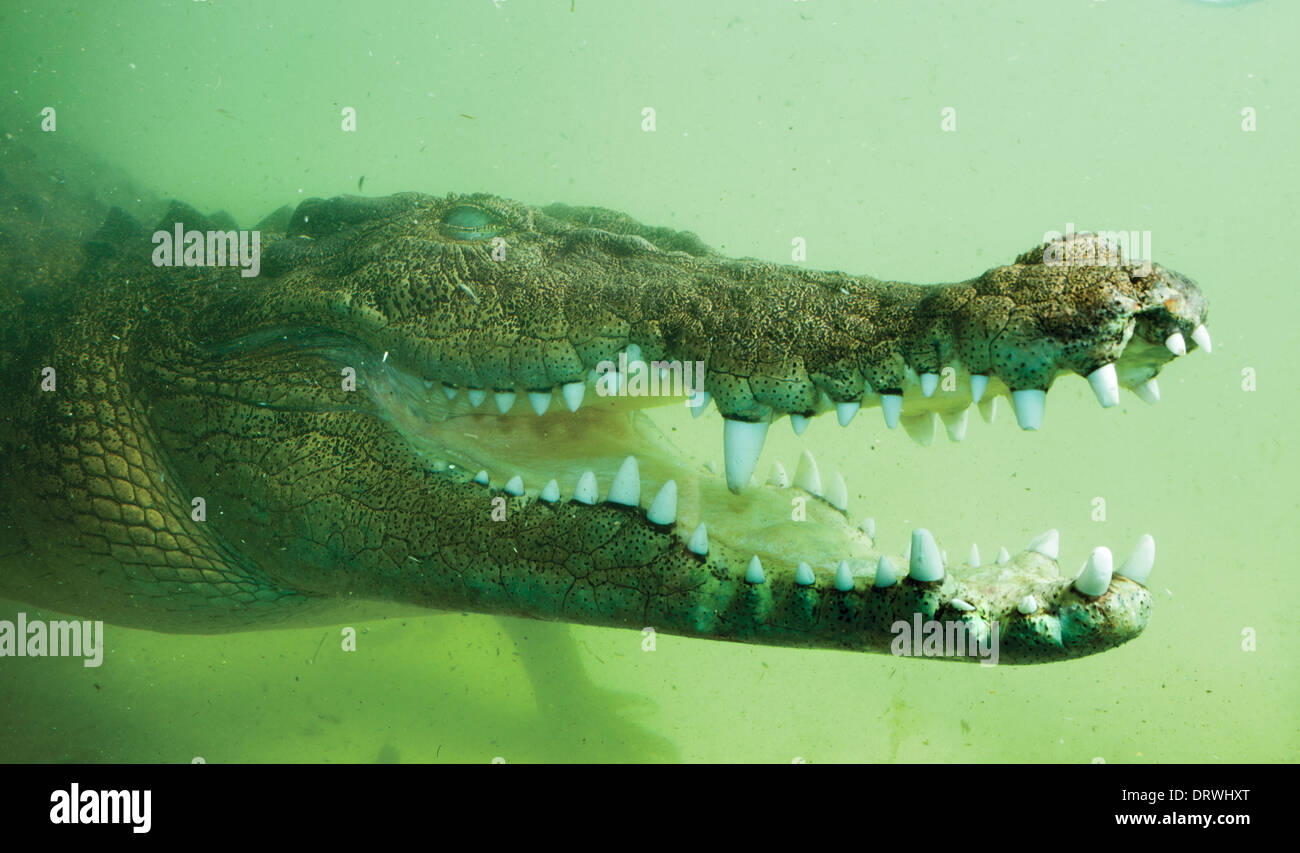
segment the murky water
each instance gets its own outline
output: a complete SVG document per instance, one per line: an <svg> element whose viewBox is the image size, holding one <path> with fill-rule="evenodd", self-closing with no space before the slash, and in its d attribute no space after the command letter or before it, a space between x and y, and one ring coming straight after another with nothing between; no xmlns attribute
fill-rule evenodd
<svg viewBox="0 0 1300 853"><path fill-rule="evenodd" d="M336 3L174 2L7 6L0 14L5 112L35 128L46 105L58 108L58 135L95 150L157 190L246 223L309 196L484 190L533 203L599 204L697 234L729 254L788 262L792 238L807 239L809 265L919 281L957 281L1004 262L1065 226L1149 232L1155 259L1196 279L1210 298L1214 354L1195 353L1160 376L1164 401L1100 410L1083 380L1063 378L1050 394L1045 430L1021 434L1006 410L992 426L973 418L966 442L922 448L864 416L844 431L824 417L800 441L774 428L759 470L810 447L849 480L851 512L876 517L882 543L900 551L912 526L927 525L953 553L1020 546L1049 526L1061 529L1063 562L1077 566L1096 544L1126 552L1144 531L1158 540L1152 624L1135 642L1089 659L1040 667L981 667L879 656L748 647L664 637L647 653L638 633L441 614L360 624L357 652L340 651L337 628L180 637L109 627L104 666L85 669L78 660L0 659L0 760L55 761L537 761L541 760L1218 762L1294 760L1300 745L1300 635L1295 618L1297 380L1293 246L1300 73L1292 49L1300 8L1281 0L1232 6L1155 0L1062 3L594 2ZM721 456L721 423L715 412L689 430L701 457ZM339 132L342 108L356 108L358 132ZM3 618L35 608L4 602Z"/></svg>

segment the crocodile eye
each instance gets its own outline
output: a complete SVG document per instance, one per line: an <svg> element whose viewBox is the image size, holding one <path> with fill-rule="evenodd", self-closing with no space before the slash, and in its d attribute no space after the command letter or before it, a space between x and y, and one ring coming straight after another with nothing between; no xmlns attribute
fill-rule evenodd
<svg viewBox="0 0 1300 853"><path fill-rule="evenodd" d="M481 240L497 235L504 227L500 220L484 209L471 205L457 205L446 212L442 221L444 233L462 240Z"/></svg>

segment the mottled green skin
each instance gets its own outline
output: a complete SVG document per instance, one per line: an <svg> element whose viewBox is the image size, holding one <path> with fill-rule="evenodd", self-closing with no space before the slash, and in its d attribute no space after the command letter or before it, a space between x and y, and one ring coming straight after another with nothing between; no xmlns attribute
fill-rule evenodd
<svg viewBox="0 0 1300 853"><path fill-rule="evenodd" d="M406 193L382 199L311 200L294 212L281 238L264 223L261 277L243 279L236 268L154 268L148 234L119 219L75 274L5 276L1 306L19 319L4 329L0 593L38 605L160 631L211 632L341 618L376 602L489 612L781 645L888 651L890 623L918 611L958 617L951 598L973 600L982 617L1002 620L1002 662L1030 662L1080 656L1125 642L1145 625L1150 599L1143 587L1118 577L1099 600L1078 596L1063 578L1036 587L1047 612L1070 627L1062 640L1013 611L1021 590L947 577L940 585L904 580L886 590L795 587L788 567L770 569L761 587L742 582L748 556L715 546L704 559L685 549L685 531L653 526L640 509L510 496L506 521L491 521L490 490L458 470L435 470L378 414L370 395L340 388L340 366L389 352L389 366L458 387L525 392L584 378L595 363L636 342L647 356L707 361L707 387L724 416L745 420L819 411L823 392L835 401L909 389L915 372L934 371L959 359L972 372L991 372L1012 388L1046 388L1057 371L1087 371L1121 357L1121 381L1136 385L1169 357L1154 347L1174 328L1189 332L1204 319L1205 303L1192 283L1158 267L1138 278L1132 268L1046 266L1033 253L963 284L927 287L717 256L690 234L647 228L603 208L530 207L485 195L437 197ZM210 228L195 211L177 207L158 227ZM57 370L57 391L40 390L45 366ZM206 521L190 518L194 495L206 499ZM504 258L493 259L493 236L504 239ZM1016 564L1046 559L1026 552Z"/></svg>

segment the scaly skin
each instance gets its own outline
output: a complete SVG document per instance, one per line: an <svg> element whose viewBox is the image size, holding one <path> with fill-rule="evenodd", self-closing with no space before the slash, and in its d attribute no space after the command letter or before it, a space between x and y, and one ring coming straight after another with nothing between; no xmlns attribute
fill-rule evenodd
<svg viewBox="0 0 1300 853"><path fill-rule="evenodd" d="M595 365L635 343L647 358L705 361L707 390L727 420L761 423L789 414L813 417L839 401L879 405L884 394L901 394L908 426L970 406L968 372L991 376L986 396L1049 387L1056 375L1116 363L1121 384L1136 387L1172 358L1162 342L1175 330L1187 336L1205 320L1206 305L1194 283L1161 267L1043 264L1041 248L965 283L923 286L718 256L692 235L641 226L621 214L597 208L534 208L486 195L435 197L409 193L381 199L308 200L278 234L264 223L261 276L243 279L236 268L155 268L149 234L119 217L75 276L6 276L4 306L20 319L5 330L0 593L38 605L160 631L213 632L343 618L374 602L487 612L778 645L888 652L892 625L917 613L1001 627L1000 661L1020 664L1077 657L1116 646L1143 630L1151 603L1145 587L1116 574L1100 597L1081 594L1048 555L1025 550L1006 564L872 588L872 542L824 500L812 500L805 535L773 514L791 511L787 494L761 486L735 498L685 463L588 387L584 407L572 415L560 404L559 385L588 381ZM593 466L607 480L623 454L642 453L640 505L568 500L578 470ZM544 471L549 446L566 448L555 461L564 498L548 503L528 476L523 496L503 492L512 454ZM793 566L764 561L765 583L744 582L751 554L785 553L806 535L815 584L797 585ZM737 522L701 556L686 547L696 522L734 511L757 528L748 540ZM654 524L645 515L650 499L670 475L684 484L677 524ZM923 397L916 376L956 368L959 390ZM210 229L199 214L178 205L158 228ZM557 391L545 417L533 416L524 394ZM853 589L835 589L836 555L852 560ZM520 401L510 415L498 415L491 392L516 392ZM40 390L46 366L56 368L57 390ZM1023 616L1016 603L1031 592L1040 609ZM490 487L472 481L476 469L494 465ZM490 392L480 408L469 404L465 388ZM341 370L356 368L356 390L344 390ZM206 501L206 521L192 518L193 498ZM564 469L584 451L597 461ZM458 390L449 403L437 384Z"/></svg>

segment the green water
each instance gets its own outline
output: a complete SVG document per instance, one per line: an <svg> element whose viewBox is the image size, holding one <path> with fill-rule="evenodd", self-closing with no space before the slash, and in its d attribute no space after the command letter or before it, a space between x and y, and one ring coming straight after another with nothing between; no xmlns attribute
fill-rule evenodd
<svg viewBox="0 0 1300 853"><path fill-rule="evenodd" d="M558 201L614 207L649 223L689 229L729 254L788 262L792 238L807 239L809 265L919 281L961 280L1010 259L1065 226L1151 232L1154 259L1197 280L1210 298L1214 354L1193 353L1161 374L1162 403L1148 407L1125 392L1121 407L1101 411L1082 379L1062 378L1050 394L1044 431L1021 434L1006 408L993 426L973 418L965 443L920 448L869 412L844 430L822 417L798 442L786 427L773 428L759 471L808 447L849 481L851 513L876 517L882 546L901 551L912 526L929 526L952 554L1020 547L1046 527L1061 529L1063 561L1072 569L1098 544L1126 553L1145 531L1158 541L1151 627L1131 644L1078 662L1016 668L739 646L660 636L655 652L643 651L639 633L442 614L358 624L359 650L341 652L337 628L194 637L109 628L104 665L92 670L76 659L0 659L0 760L13 761L542 761L965 761L1160 762L1293 761L1300 750L1296 557L1297 292L1294 271L1299 6L1280 0L1225 7L1189 2L648 2L280 3L174 0L168 3L5 3L0 15L4 110L38 126L42 107L57 107L59 137L96 151L152 188L209 211L225 208L247 227L280 204L362 190L367 194L482 190L536 204ZM721 423L714 411L686 432L701 458L721 457ZM357 132L340 132L342 108L356 108ZM656 130L643 131L643 108L655 109ZM1242 130L1244 108L1254 110L1257 130ZM955 131L941 129L947 107L955 109ZM1106 500L1106 520L1094 520L1095 498Z"/></svg>

